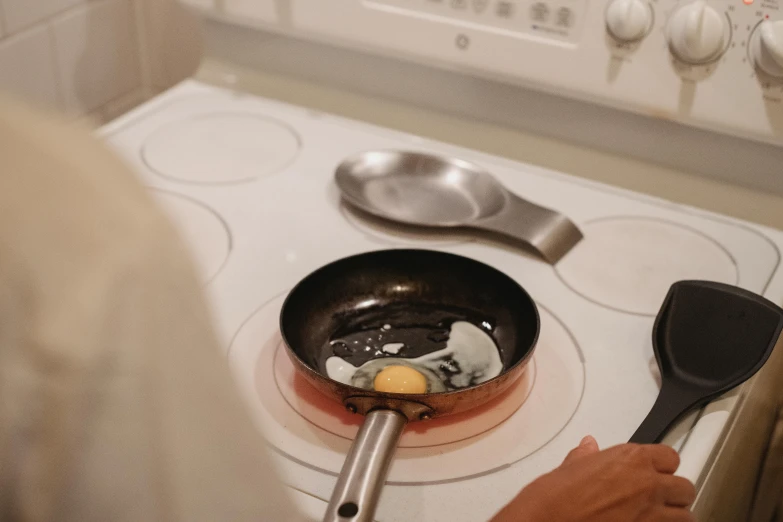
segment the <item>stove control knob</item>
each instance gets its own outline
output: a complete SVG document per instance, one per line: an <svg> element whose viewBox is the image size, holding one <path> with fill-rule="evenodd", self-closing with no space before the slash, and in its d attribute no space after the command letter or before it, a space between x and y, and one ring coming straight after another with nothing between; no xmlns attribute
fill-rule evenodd
<svg viewBox="0 0 783 522"><path fill-rule="evenodd" d="M708 5L706 0L697 0L683 6L673 14L667 26L667 37L671 51L675 56L686 63L699 64L709 62L721 55L725 49L728 31L727 22L718 11Z"/></svg>
<svg viewBox="0 0 783 522"><path fill-rule="evenodd" d="M639 40L645 36L649 29L652 19L652 14L649 5L646 0L612 0L606 11L606 27L611 36L622 42L631 42Z"/></svg>
<svg viewBox="0 0 783 522"><path fill-rule="evenodd" d="M771 77L783 79L783 21L767 21L761 23L754 32L751 38L751 50L756 66Z"/></svg>

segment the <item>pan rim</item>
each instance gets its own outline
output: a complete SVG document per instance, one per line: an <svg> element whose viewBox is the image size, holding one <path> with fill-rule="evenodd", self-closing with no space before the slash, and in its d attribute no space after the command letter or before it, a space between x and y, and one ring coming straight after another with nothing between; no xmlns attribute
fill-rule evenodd
<svg viewBox="0 0 783 522"><path fill-rule="evenodd" d="M541 327L540 314L536 302L523 286L506 273L481 261L462 255L438 250L417 248L389 248L366 251L343 257L330 262L312 271L298 282L288 293L281 307L278 324L282 339L287 352L299 362L298 366L308 373L315 377L320 378L356 391L356 396L374 397L412 402L419 402L436 397L449 397L490 386L495 383L500 381L521 366L526 366L536 351L540 335ZM457 390L419 394L388 393L365 389L342 383L317 371L304 361L293 349L286 335L283 325L283 318L289 301L296 290L318 274L338 264L357 258L389 252L433 254L455 258L479 265L499 275L517 288L531 305L535 319L535 333L526 353L514 364L502 370L500 374L486 381Z"/></svg>

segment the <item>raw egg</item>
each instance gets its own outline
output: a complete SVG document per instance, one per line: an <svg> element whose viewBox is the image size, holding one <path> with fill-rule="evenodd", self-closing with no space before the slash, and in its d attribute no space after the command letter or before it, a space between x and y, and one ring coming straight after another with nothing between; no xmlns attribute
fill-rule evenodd
<svg viewBox="0 0 783 522"><path fill-rule="evenodd" d="M391 368L395 368L393 375L416 375L417 386L416 391L401 391L390 389L387 391L401 393L435 393L461 389L485 382L499 375L503 369L503 365L498 348L494 341L485 331L467 321L456 321L451 326L445 348L414 358L384 356L370 360L358 367L337 356L330 356L325 363L327 375L333 380L359 388L370 390L386 391L379 388L378 377ZM405 343L389 343L382 348L381 353L396 355L404 349Z"/></svg>
<svg viewBox="0 0 783 522"><path fill-rule="evenodd" d="M385 368L378 373L374 380L374 389L379 392L413 394L422 394L427 392L427 380L423 374L409 366L393 365Z"/></svg>

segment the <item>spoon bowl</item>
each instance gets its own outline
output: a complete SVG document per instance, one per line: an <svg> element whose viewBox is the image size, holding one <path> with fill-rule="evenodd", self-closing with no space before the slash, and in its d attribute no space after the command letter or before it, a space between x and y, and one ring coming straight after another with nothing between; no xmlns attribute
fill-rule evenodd
<svg viewBox="0 0 783 522"><path fill-rule="evenodd" d="M373 215L404 224L431 227L458 227L492 232L521 241L550 263L555 263L583 238L581 232L568 218L554 211L538 206L511 193L489 173L476 165L467 161L412 152L386 150L366 152L345 160L337 169L335 179L344 199L347 203Z"/></svg>

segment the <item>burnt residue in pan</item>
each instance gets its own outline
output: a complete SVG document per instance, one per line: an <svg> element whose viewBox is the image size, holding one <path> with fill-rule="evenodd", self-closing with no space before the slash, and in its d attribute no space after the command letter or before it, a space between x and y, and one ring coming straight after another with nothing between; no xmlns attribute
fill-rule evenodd
<svg viewBox="0 0 783 522"><path fill-rule="evenodd" d="M414 358L444 349L449 339L450 329L453 323L460 321L468 322L486 332L494 341L493 332L496 323L494 318L468 309L441 305L406 303L391 303L384 306L352 312L349 316L341 317L337 323L341 325L330 337L327 344L320 352L318 363L319 371L326 374L326 360L334 355L357 367L371 360L387 357Z"/></svg>

